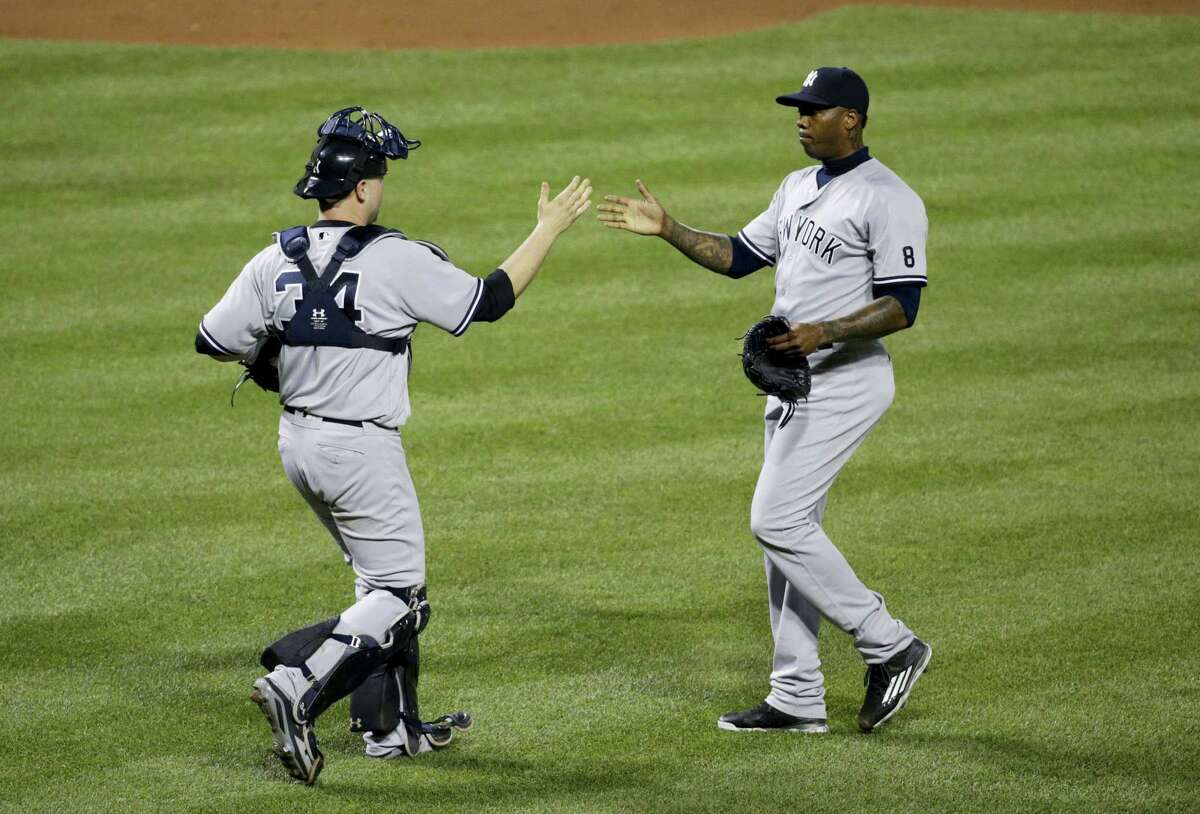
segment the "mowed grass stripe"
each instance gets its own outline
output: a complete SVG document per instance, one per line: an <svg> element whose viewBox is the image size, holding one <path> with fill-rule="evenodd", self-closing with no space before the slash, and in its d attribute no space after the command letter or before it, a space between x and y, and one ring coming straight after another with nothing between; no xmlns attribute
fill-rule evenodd
<svg viewBox="0 0 1200 814"><path fill-rule="evenodd" d="M1 267L10 291L0 328L8 430L0 441L0 687L0 809L18 811L376 811L390 801L429 811L962 810L1187 810L1198 765L1186 712L1199 692L1183 644L1195 640L1197 462L1196 281L1187 232L1195 222L1200 108L1186 79L1200 68L1196 19L853 8L785 28L702 41L555 51L328 53L1 42L0 143L21 191L0 201L10 233ZM685 223L733 232L764 208L782 175L802 163L789 112L771 103L815 64L853 64L874 91L867 143L923 195L931 216L930 281L917 327L891 340L898 380L897 403L835 484L826 526L867 582L936 647L934 666L893 728L868 739L854 732L862 665L844 633L823 629L831 737L731 738L712 726L716 715L764 694L770 654L760 555L745 526L761 448L760 404L738 370L736 337L771 305L770 272L731 282L692 268L664 245L579 224L513 315L454 340L425 327L417 334L413 419L404 436L426 523L435 620L423 638L425 712L470 707L481 724L450 751L410 764L365 762L338 708L320 726L329 765L317 790L286 784L247 691L260 645L296 625L334 614L350 597L349 573L280 472L273 439L278 407L256 390L225 406L235 372L190 353L196 321L271 231L312 217L290 193L320 119L344 103L375 105L427 143L390 176L384 221L445 246L459 264L484 275L530 227L537 181L587 172L600 190L628 194L640 176Z"/></svg>

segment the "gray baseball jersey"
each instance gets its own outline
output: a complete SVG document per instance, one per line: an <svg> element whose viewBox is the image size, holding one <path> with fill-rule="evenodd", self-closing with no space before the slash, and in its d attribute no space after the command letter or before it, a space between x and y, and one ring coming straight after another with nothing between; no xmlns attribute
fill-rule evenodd
<svg viewBox="0 0 1200 814"><path fill-rule="evenodd" d="M356 574L360 588L410 587L425 581L425 544L418 502L397 430L410 416L407 382L412 350L397 354L375 349L284 345L280 353L280 401L287 409L279 420L279 449L285 472L328 530ZM458 336L468 328L481 297L484 282L453 265L439 247L388 232L346 261L329 288L338 292L335 301L364 332L384 337L410 337L419 322L428 322ZM303 277L296 264L286 259L277 241L257 254L243 269L219 302L202 318L199 334L227 358L254 357L271 328L282 331L301 301ZM323 270L350 224L322 221L309 228L309 257L316 269Z"/></svg>
<svg viewBox="0 0 1200 814"><path fill-rule="evenodd" d="M338 276L353 280L340 288L336 300L365 332L389 338L410 336L419 322L428 322L458 336L466 330L483 291L481 280L454 266L437 246L390 233L377 239L359 254L345 262ZM410 413L407 382L411 353L394 354L384 351L322 346L283 346L280 357L280 399L283 404L328 418L373 422L388 429L404 425ZM208 342L231 356L252 358L271 327L281 329L294 314L301 295L302 277L295 264L287 260L276 241L256 255L244 268L221 299L202 319L199 331ZM311 244L308 254L317 270L323 269L348 226L318 224L308 229Z"/></svg>
<svg viewBox="0 0 1200 814"><path fill-rule="evenodd" d="M929 226L922 200L891 170L874 158L818 188L816 165L786 175L767 209L743 228L738 237L765 262L776 267L776 294L772 313L794 322L814 323L842 317L871 303L875 285L924 285L927 281L925 246ZM814 365L829 355L830 351L821 351L809 358Z"/></svg>
<svg viewBox="0 0 1200 814"><path fill-rule="evenodd" d="M840 343L811 355L813 386L807 401L791 407L769 397L766 407L765 457L751 508L751 529L764 551L771 624L775 648L768 703L782 712L805 718L825 719L824 686L817 649L819 620L823 616L854 637L856 647L868 663L884 662L910 645L914 634L889 613L881 596L865 586L820 526L829 490L840 471L890 405L895 391L890 359L880 339ZM819 185L817 165L787 175L767 208L738 234L740 239L763 261L776 266L776 293L772 312L793 322L816 323L849 315L874 301L877 285L925 285L927 221L922 201L895 173L873 158Z"/></svg>

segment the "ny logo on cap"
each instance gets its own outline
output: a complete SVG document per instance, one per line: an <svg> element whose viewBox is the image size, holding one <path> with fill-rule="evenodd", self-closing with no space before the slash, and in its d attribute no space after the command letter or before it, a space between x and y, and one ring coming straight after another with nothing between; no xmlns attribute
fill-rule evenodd
<svg viewBox="0 0 1200 814"><path fill-rule="evenodd" d="M813 85L818 76L818 70L811 70L807 75L803 83L802 87L809 87Z"/></svg>

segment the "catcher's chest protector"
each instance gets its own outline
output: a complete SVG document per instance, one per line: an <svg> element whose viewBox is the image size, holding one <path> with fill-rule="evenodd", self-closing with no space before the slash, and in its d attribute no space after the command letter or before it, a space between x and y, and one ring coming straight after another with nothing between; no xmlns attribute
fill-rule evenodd
<svg viewBox="0 0 1200 814"><path fill-rule="evenodd" d="M284 345L331 346L351 348L369 348L402 354L408 346L408 338L390 339L366 333L356 324L362 313L355 307L359 274L351 271L340 272L344 261L357 255L375 239L385 234L399 232L376 226L359 226L352 228L341 238L328 265L319 275L307 255L309 240L306 227L297 225L278 234L279 245L285 256L296 264L302 279L302 298L297 304L293 318L283 324L283 331L275 331ZM338 293L342 293L342 306L337 303Z"/></svg>

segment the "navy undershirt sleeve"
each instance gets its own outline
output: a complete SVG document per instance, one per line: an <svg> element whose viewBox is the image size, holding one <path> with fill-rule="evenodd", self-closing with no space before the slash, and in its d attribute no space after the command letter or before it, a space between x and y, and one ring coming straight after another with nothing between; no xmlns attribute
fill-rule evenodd
<svg viewBox="0 0 1200 814"><path fill-rule="evenodd" d="M504 269L497 269L483 280L483 291L478 305L472 317L472 322L493 322L499 319L515 305L515 296L511 281Z"/></svg>
<svg viewBox="0 0 1200 814"><path fill-rule="evenodd" d="M742 278L767 265L736 235L730 235L732 250L732 260L730 269L723 274L734 279Z"/></svg>
<svg viewBox="0 0 1200 814"><path fill-rule="evenodd" d="M195 340L195 349L197 353L218 357L227 356L224 352L214 346L207 341L199 331Z"/></svg>
<svg viewBox="0 0 1200 814"><path fill-rule="evenodd" d="M915 322L920 300L922 285L910 284L909 285L879 286L873 287L873 296L877 299L887 295L893 297L901 304L910 328Z"/></svg>

